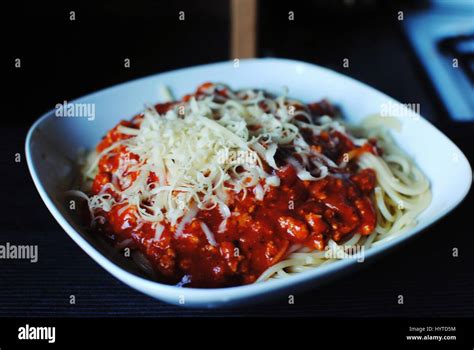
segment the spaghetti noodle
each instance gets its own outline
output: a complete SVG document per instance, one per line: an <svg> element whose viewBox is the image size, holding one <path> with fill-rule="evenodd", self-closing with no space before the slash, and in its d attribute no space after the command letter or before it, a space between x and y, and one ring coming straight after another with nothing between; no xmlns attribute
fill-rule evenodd
<svg viewBox="0 0 474 350"><path fill-rule="evenodd" d="M118 249L131 248L139 257L140 265L158 280L183 286L204 287L220 287L258 282L274 278L280 278L316 267L342 257L352 256L354 247L368 248L398 236L417 223L415 218L430 202L429 182L408 157L399 150L390 137L386 125L396 123L393 119L377 117L368 118L360 128L349 128L339 119L337 110L326 100L308 105L284 96L276 97L262 90L233 90L221 84L206 83L180 101L170 101L149 107L130 121L122 121L106 135L84 163L82 191L71 192L87 200L91 228L112 243Z"/></svg>

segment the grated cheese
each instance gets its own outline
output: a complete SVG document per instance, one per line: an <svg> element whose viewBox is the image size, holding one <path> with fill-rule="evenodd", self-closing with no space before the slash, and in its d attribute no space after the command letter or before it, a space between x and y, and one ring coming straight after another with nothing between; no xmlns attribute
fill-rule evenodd
<svg viewBox="0 0 474 350"><path fill-rule="evenodd" d="M124 146L130 152L138 156L139 161L121 156L117 170L113 175L112 184L106 184L118 195L119 200L105 192L87 198L92 215L98 208L108 212L116 203L126 203L121 212L133 205L138 209L136 215L145 221L153 223L156 231L154 239L159 240L164 229L160 222L165 221L176 226L175 236L182 235L186 226L191 223L199 210L209 210L217 207L222 217L218 232L222 232L231 213L229 207L229 193L245 193L251 188L256 199L262 201L270 186L280 186L279 176L265 172L265 164L274 170L278 169L275 157L279 148L283 147L299 154L303 163L290 156L286 161L296 168L298 177L302 180L315 181L328 175L328 167L346 166L334 164L330 159L310 149L300 133L300 126L317 132L330 128L343 131L344 126L330 118L321 118L322 125L312 124L309 114L304 111L288 112L288 100L285 96L275 99L269 99L263 91L243 90L236 92L228 91L228 98L212 94L216 86L209 88L206 95L177 104L161 116L154 108L146 108L143 113L143 119L138 128L120 126L116 129L129 137L117 142L89 159L84 175L90 179L95 176L100 157L113 152L119 146ZM251 154L255 162L234 162L218 159L223 150L228 154ZM216 245L215 236L204 223L199 223L210 244ZM153 172L157 178L156 182L149 183L148 179ZM307 121L294 119L298 114ZM264 111L261 107L261 101L268 107ZM133 173L137 174L136 178L131 177ZM166 93L168 99L172 94Z"/></svg>

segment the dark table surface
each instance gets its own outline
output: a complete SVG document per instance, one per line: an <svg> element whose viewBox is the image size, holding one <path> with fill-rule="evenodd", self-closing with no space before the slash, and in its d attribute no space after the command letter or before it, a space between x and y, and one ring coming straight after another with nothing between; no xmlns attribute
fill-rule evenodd
<svg viewBox="0 0 474 350"><path fill-rule="evenodd" d="M5 137L1 145L3 179L0 183L0 192L8 205L2 204L0 242L16 244L38 244L39 260L33 264L26 261L0 260L0 316L163 316L220 315L245 316L249 315L284 316L304 315L327 316L474 316L474 276L473 272L474 258L471 250L474 240L472 229L467 225L474 203L472 193L453 213L408 243L355 272L329 284L295 296L295 305L288 305L287 297L258 305L230 310L191 310L162 303L140 293L119 282L90 258L68 237L51 216L37 193L31 180L24 160L18 164L14 162L14 154L23 150L24 129L11 127L2 130ZM459 248L459 258L452 257L453 246ZM404 296L404 305L399 305L396 300L400 294ZM76 297L76 305L70 305L69 299L72 294Z"/></svg>
<svg viewBox="0 0 474 350"><path fill-rule="evenodd" d="M150 53L150 58L142 57L130 72L106 73L88 84L91 74L81 80L80 71L74 76L80 88L52 86L48 96L44 91L28 94L39 106L22 106L21 112L29 116L24 120L16 120L1 127L3 138L0 144L2 177L0 192L3 199L0 205L0 243L25 244L37 244L39 248L39 261L33 264L26 261L0 260L0 316L209 316L417 316L474 316L474 256L471 249L474 245L474 236L471 223L474 201L472 190L464 202L451 214L412 240L362 268L327 285L318 286L307 292L295 295L295 304L289 305L286 297L252 306L233 309L188 309L159 302L128 287L114 278L86 255L57 224L42 202L30 178L24 156L24 139L31 121L64 97L73 97L108 84L176 67L225 59L227 54L214 43L216 55L202 54L187 61L179 59L174 66L170 60L158 66L153 63L158 54ZM308 26L288 26L279 32L261 31L259 38L259 55L294 58L323 65L363 81L403 102L415 102L421 104L421 113L450 135L467 154L472 163L472 127L450 125L431 88L404 39L397 23L387 23L387 18L373 18L371 22L360 23L350 29L339 29L328 38L307 33ZM36 73L30 68L21 75L21 82L29 82ZM350 68L342 68L342 58L350 58ZM262 19L262 27L272 27L274 23ZM13 161L17 152L23 157L20 163ZM398 295L404 295L404 305L398 305ZM453 257L453 248L459 248L459 257ZM69 304L71 294L75 296L75 305ZM325 50L318 50L323 39ZM72 56L65 53L65 60Z"/></svg>

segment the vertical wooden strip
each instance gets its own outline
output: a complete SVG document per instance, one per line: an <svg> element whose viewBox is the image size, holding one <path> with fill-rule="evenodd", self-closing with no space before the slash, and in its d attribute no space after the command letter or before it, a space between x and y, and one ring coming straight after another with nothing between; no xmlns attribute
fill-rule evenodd
<svg viewBox="0 0 474 350"><path fill-rule="evenodd" d="M256 33L257 27L256 23L257 19L257 0L231 0L231 59L239 58L251 58L256 56Z"/></svg>

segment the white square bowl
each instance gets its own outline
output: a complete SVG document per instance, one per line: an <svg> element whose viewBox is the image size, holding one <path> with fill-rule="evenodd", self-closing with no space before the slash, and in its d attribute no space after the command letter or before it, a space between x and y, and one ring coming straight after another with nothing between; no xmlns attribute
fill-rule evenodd
<svg viewBox="0 0 474 350"><path fill-rule="evenodd" d="M234 89L249 87L265 89L275 93L282 93L284 87L289 87L289 96L308 102L313 102L325 98L340 106L349 122L357 123L368 115L380 113L381 106L393 105L399 102L362 83L327 69L303 62L281 59L252 59L241 61L237 68L231 61L177 70L140 79L105 89L69 102L94 104L96 109L96 119L56 117L54 109L45 114L31 127L26 140L26 153L29 170L42 199L54 217L71 238L92 258L105 269L127 285L153 297L170 303L194 307L206 307L227 306L254 301L318 284L338 275L357 264L355 260L349 259L337 261L285 279L236 287L213 289L182 288L158 283L145 277L130 260L116 256L77 222L64 197L64 192L70 189L77 172L75 163L79 149L93 149L104 134L122 119L129 119L142 110L145 104L155 104L158 99L160 85L169 86L177 98L194 91L199 84L207 81L222 82ZM367 250L365 257L366 261L412 237L445 215L458 205L467 194L472 182L472 171L466 158L456 145L430 123L418 115L409 117L400 117L402 131L392 134L399 146L412 157L429 179L433 196L431 204L419 217L417 226L399 237Z"/></svg>

